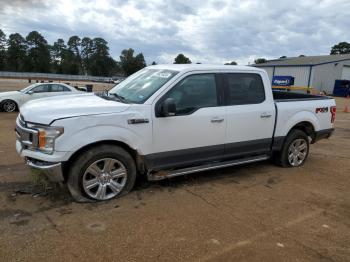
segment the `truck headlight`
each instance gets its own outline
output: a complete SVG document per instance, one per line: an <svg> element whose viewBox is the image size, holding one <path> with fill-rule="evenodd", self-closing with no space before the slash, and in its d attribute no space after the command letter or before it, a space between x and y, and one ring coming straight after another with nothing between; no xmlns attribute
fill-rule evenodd
<svg viewBox="0 0 350 262"><path fill-rule="evenodd" d="M62 127L55 127L45 126L33 125L31 126L27 126L29 127L38 130L38 150L42 151L43 153L52 154L54 150L55 142L55 141L58 137L64 133L64 128Z"/></svg>

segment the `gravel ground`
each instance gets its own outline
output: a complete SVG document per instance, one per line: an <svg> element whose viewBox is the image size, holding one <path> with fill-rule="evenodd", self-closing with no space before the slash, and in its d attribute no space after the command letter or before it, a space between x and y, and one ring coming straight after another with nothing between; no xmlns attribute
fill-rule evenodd
<svg viewBox="0 0 350 262"><path fill-rule="evenodd" d="M93 261L298 261L350 261L350 114L341 113L346 99L337 99L338 109L335 135L328 140L324 140L312 146L308 161L302 168L283 169L266 162L190 175L152 184L140 178L134 190L127 196L104 203L77 204L73 202L64 188L48 188L46 193L41 189L33 188L29 171L14 150L15 135L13 131L16 114L0 114L0 261Z"/></svg>

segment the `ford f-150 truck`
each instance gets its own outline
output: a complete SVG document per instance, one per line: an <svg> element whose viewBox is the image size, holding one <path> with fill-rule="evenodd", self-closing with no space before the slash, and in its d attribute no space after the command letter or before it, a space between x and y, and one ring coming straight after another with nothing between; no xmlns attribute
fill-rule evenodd
<svg viewBox="0 0 350 262"><path fill-rule="evenodd" d="M332 134L336 110L334 98L297 93L272 91L270 81L265 71L252 67L204 65L157 65L145 68L134 74L109 91L101 95L91 94L84 94L42 99L26 103L20 110L16 123L16 132L17 136L16 149L30 167L43 171L51 180L66 183L75 201L88 201L105 200L126 194L131 190L138 174L144 174L152 181L202 171L271 159L283 167L299 167L306 161L309 151L309 145Z"/></svg>

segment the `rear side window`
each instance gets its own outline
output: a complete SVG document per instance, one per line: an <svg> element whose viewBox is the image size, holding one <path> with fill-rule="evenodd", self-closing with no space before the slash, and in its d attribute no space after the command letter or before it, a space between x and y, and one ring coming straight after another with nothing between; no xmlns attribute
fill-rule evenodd
<svg viewBox="0 0 350 262"><path fill-rule="evenodd" d="M226 86L225 95L226 105L234 105L255 104L262 103L265 99L265 92L263 83L260 75L251 73L234 73L230 74L225 74Z"/></svg>
<svg viewBox="0 0 350 262"><path fill-rule="evenodd" d="M162 100L169 98L174 98L177 110L176 115L184 115L192 113L200 108L217 106L218 104L217 91L215 78L215 74L197 74L195 75L191 75L187 77L182 80L168 92Z"/></svg>
<svg viewBox="0 0 350 262"><path fill-rule="evenodd" d="M69 92L70 90L66 87L62 85L53 84L52 86L51 84L51 92Z"/></svg>

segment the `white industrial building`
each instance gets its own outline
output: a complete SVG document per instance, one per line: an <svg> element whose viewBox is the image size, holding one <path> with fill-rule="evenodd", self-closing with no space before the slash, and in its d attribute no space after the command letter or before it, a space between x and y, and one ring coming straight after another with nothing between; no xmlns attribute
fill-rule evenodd
<svg viewBox="0 0 350 262"><path fill-rule="evenodd" d="M297 57L283 58L274 60L270 60L265 63L252 65L266 70L272 82L273 76L290 76L294 77L294 86L312 87L320 91L325 91L328 93L332 93L334 88L335 80L350 80L350 54L344 55L336 55L314 56Z"/></svg>

